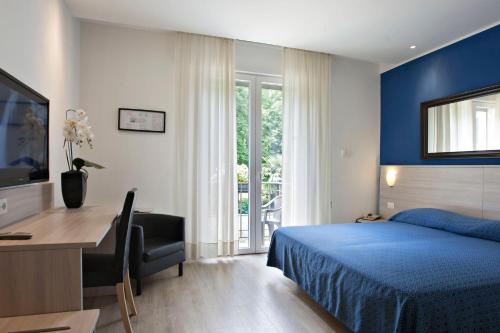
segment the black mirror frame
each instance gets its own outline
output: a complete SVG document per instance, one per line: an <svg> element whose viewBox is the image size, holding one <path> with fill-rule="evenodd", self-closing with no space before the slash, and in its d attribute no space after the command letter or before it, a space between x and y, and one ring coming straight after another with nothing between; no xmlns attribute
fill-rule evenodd
<svg viewBox="0 0 500 333"><path fill-rule="evenodd" d="M474 97L478 97L496 93L500 93L500 84L496 84L491 86L445 97L421 103L420 112L420 130L421 134L420 147L421 147L420 156L422 160L442 159L465 158L496 158L500 157L500 150L467 151L451 152L446 152L428 153L428 108L466 100Z"/></svg>

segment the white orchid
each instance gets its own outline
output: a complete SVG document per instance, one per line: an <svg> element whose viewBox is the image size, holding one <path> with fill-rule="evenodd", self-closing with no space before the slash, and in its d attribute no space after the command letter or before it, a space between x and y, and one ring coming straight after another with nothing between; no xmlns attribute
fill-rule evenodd
<svg viewBox="0 0 500 333"><path fill-rule="evenodd" d="M25 121L23 127L24 130L29 133L36 138L43 137L46 133L44 124L42 119L38 118L38 117L35 112L31 107L28 107L25 114Z"/></svg>
<svg viewBox="0 0 500 333"><path fill-rule="evenodd" d="M86 113L83 109L79 109L77 110L76 111L77 115L81 118L79 119L82 119L86 117Z"/></svg>
<svg viewBox="0 0 500 333"><path fill-rule="evenodd" d="M66 118L63 129L64 142L64 146L66 149L66 156L69 169L73 170L72 160L73 162L73 143L79 147L82 147L86 142L92 150L94 135L88 121L87 113L81 109L76 110L72 109L66 110Z"/></svg>

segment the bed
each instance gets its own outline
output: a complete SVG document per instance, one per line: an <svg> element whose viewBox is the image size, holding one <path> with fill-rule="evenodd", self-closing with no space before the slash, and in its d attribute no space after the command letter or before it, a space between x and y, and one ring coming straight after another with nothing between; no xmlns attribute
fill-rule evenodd
<svg viewBox="0 0 500 333"><path fill-rule="evenodd" d="M414 209L398 213L387 222L361 224L357 223L296 227L283 227L274 232L270 246L267 265L281 269L284 275L294 281L317 302L354 332L500 332L500 222L468 217L437 209Z"/></svg>

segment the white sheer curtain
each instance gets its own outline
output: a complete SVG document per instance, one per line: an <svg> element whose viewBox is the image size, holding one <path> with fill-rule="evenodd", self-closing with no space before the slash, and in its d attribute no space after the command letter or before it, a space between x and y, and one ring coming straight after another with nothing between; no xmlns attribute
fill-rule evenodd
<svg viewBox="0 0 500 333"><path fill-rule="evenodd" d="M284 75L283 79L284 99L283 162L283 225L301 225L331 223L332 177L332 162L331 150L332 144L331 127L332 123L331 92L332 59L330 55L319 53L287 48L284 52Z"/></svg>
<svg viewBox="0 0 500 333"><path fill-rule="evenodd" d="M429 152L470 151L474 150L474 137L475 133L474 124L474 110L472 100L468 100L459 102L435 107L429 110Z"/></svg>
<svg viewBox="0 0 500 333"><path fill-rule="evenodd" d="M450 151L469 151L474 150L474 115L472 101L470 100L450 104Z"/></svg>
<svg viewBox="0 0 500 333"><path fill-rule="evenodd" d="M493 150L500 149L500 94L486 98L474 100L472 99L430 108L428 118L428 136L429 152L469 151L478 150Z"/></svg>
<svg viewBox="0 0 500 333"><path fill-rule="evenodd" d="M471 100L454 103L435 107L430 110L428 119L429 133L428 141L429 143L429 152L469 151L474 150L474 114Z"/></svg>
<svg viewBox="0 0 500 333"><path fill-rule="evenodd" d="M500 150L500 93L495 96L493 101L488 105L487 115L488 123L487 138L488 136L487 143L487 149L496 150Z"/></svg>
<svg viewBox="0 0 500 333"><path fill-rule="evenodd" d="M176 174L177 182L176 204L180 212L186 219L186 249L190 258L222 256L234 254L237 247L234 237L235 199L236 182L234 169L235 155L235 139L234 134L235 120L233 103L234 97L234 49L232 40L182 33L178 33L176 41L175 63L176 69L176 129L177 149L176 158L177 170Z"/></svg>

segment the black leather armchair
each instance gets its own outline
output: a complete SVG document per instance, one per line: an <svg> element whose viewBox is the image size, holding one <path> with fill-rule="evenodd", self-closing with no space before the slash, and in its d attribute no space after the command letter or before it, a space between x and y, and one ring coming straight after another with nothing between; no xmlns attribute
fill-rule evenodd
<svg viewBox="0 0 500 333"><path fill-rule="evenodd" d="M136 294L140 296L142 287L141 279L145 277L161 271L167 268L177 264L179 265L179 276L183 276L183 263L185 260L184 218L175 216L159 214L150 214L136 213L134 216L134 224L132 228L130 256L130 274L132 278L136 280Z"/></svg>

